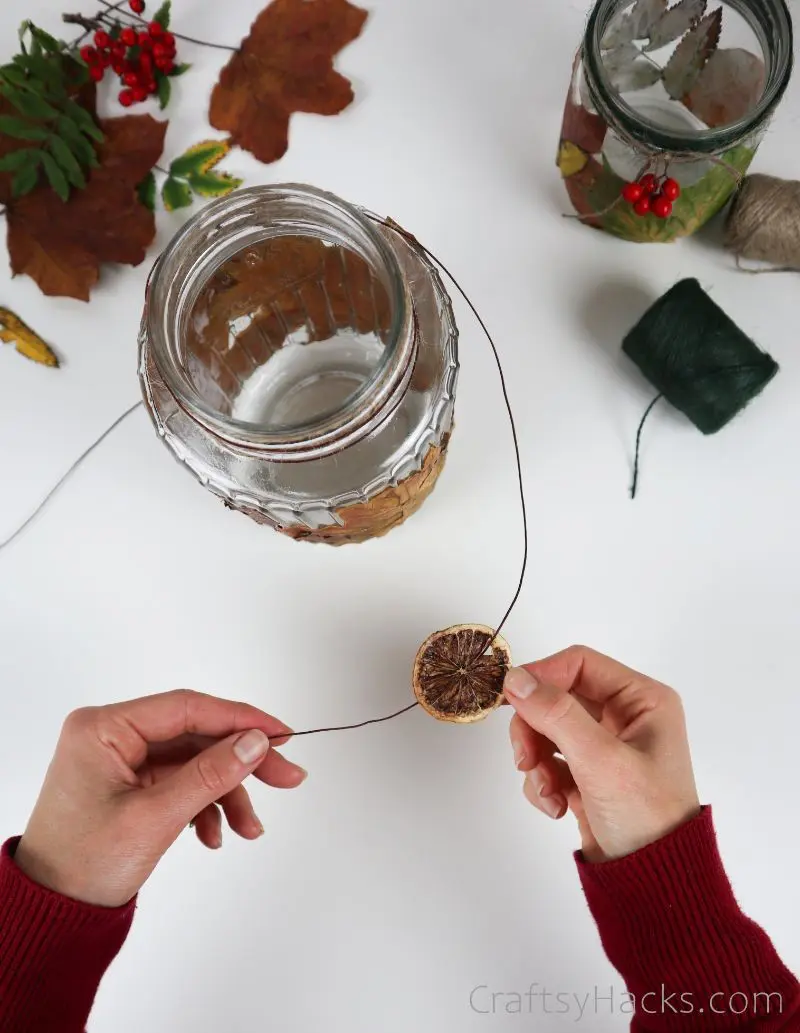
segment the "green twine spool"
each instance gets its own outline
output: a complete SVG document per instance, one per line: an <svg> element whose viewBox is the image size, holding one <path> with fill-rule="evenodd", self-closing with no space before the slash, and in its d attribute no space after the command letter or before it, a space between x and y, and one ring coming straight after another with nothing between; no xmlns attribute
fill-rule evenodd
<svg viewBox="0 0 800 1033"><path fill-rule="evenodd" d="M684 414L705 434L716 433L735 417L777 374L779 367L772 357L757 346L704 291L696 279L686 279L679 282L654 304L624 339L622 349L660 393L644 415L637 434L636 455L631 496L635 498L638 475L639 446L644 422L657 401L662 397Z"/></svg>

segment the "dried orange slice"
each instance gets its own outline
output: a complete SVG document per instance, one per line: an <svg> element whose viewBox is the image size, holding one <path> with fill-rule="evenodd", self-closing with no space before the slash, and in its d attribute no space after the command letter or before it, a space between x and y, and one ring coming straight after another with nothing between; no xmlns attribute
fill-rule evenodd
<svg viewBox="0 0 800 1033"><path fill-rule="evenodd" d="M456 625L431 635L421 646L416 656L413 671L413 688L418 701L427 712L439 720L458 723L468 723L481 720L503 703L503 681L512 663L509 646L501 636L494 637L494 630L484 625Z"/></svg>

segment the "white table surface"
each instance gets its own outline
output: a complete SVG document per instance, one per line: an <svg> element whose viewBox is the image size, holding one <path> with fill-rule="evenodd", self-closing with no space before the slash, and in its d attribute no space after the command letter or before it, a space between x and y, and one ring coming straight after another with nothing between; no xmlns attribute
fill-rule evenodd
<svg viewBox="0 0 800 1033"><path fill-rule="evenodd" d="M795 278L740 275L712 232L675 246L625 244L560 218L567 201L553 162L570 65L586 14L583 3L521 0L376 0L364 34L338 61L356 85L357 102L339 118L294 117L289 154L269 168L236 151L226 165L249 182L308 181L398 219L453 266L498 338L516 411L530 506L531 558L527 584L506 631L519 662L583 640L673 684L684 694L703 799L714 803L724 856L743 907L768 928L789 966L800 968L796 743L798 718L800 349ZM569 820L555 826L524 803L507 740L507 712L468 729L438 724L418 710L386 726L299 740L286 752L311 771L307 784L293 793L253 789L268 834L254 846L229 837L216 855L184 835L144 891L130 940L102 986L89 1029L98 1033L152 1031L332 1033L550 1030L572 1029L578 1014L480 1015L470 1009L471 989L523 993L533 981L555 992L607 994L622 985L605 959L569 856L577 837ZM337 550L289 541L226 510L173 462L140 410L95 454L26 535L0 556L0 838L22 831L64 717L71 709L184 686L249 700L300 728L359 720L389 712L409 699L409 668L419 641L450 623L498 621L515 586L521 543L511 443L490 351L460 303L462 374L451 455L437 490L418 515L383 540ZM90 305L43 298L32 281L0 271L0 298L56 345L67 361L60 373L44 370L0 348L0 540L17 525L78 453L137 397L135 340L149 262L138 269L107 269ZM640 499L627 498L635 427L653 392L618 350L621 337L656 297L684 275L695 275L719 303L781 363L782 372L745 414L708 440L665 406L654 412L645 436ZM182 52L196 67L179 82L166 156L211 134L204 120L209 89L225 55L186 46ZM174 28L202 38L237 42L262 4L175 0ZM800 96L792 87L757 158L758 171L800 176ZM603 1005L585 1020L595 1032L626 1029L628 1018ZM28 0L24 14L55 30L63 4ZM22 9L0 4L0 40L9 53ZM186 216L160 214L159 245Z"/></svg>

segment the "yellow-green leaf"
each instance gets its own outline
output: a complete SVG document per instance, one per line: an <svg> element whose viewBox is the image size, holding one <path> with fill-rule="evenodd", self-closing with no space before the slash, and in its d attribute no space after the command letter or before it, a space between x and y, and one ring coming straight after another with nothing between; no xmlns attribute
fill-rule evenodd
<svg viewBox="0 0 800 1033"><path fill-rule="evenodd" d="M229 139L224 140L211 140L203 141L192 146L182 155L173 161L170 167L171 175L184 178L193 175L201 175L207 173L219 163L227 154L232 146Z"/></svg>
<svg viewBox="0 0 800 1033"><path fill-rule="evenodd" d="M0 341L14 344L18 352L30 360L49 367L59 367L60 363L54 351L44 341L10 310L0 307Z"/></svg>
<svg viewBox="0 0 800 1033"><path fill-rule="evenodd" d="M243 181L227 174L220 174L212 172L200 174L189 174L188 182L195 193L203 197L213 197L224 196L230 193L241 185Z"/></svg>
<svg viewBox="0 0 800 1033"><path fill-rule="evenodd" d="M190 206L193 202L192 193L188 185L185 183L170 176L165 182L162 188L162 200L167 211L172 211L181 208Z"/></svg>
<svg viewBox="0 0 800 1033"><path fill-rule="evenodd" d="M563 140L559 148L557 163L563 178L569 178L582 170L587 165L589 158L586 152L571 141Z"/></svg>

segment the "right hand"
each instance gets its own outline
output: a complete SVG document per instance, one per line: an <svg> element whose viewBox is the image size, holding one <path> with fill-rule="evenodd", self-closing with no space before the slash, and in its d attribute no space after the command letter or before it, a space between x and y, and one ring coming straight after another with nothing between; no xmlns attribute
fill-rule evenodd
<svg viewBox="0 0 800 1033"><path fill-rule="evenodd" d="M569 807L579 822L584 857L592 863L622 857L650 844L696 815L700 809L680 697L674 690L586 647L574 646L551 657L513 669L507 675L504 694L516 711L509 732L518 769L526 774L524 791L528 800L553 819L563 817Z"/></svg>

